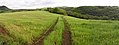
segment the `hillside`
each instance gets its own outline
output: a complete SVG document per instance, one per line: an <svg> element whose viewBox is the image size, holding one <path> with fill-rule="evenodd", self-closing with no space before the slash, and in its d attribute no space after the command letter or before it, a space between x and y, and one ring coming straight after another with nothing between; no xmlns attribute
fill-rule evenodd
<svg viewBox="0 0 119 45"><path fill-rule="evenodd" d="M0 13L6 12L12 10L7 7L5 6L0 6Z"/></svg>
<svg viewBox="0 0 119 45"><path fill-rule="evenodd" d="M11 9L6 6L0 6L0 13L9 13L16 12L29 11L35 11L40 9Z"/></svg>
<svg viewBox="0 0 119 45"><path fill-rule="evenodd" d="M0 27L0 45L119 45L119 35L118 37L119 33L118 33L119 31L119 25L118 27L119 21L105 20L90 20L82 19L68 16L58 15L60 14L55 14L44 11L21 11L23 12L6 13L4 13L0 14L0 24L1 22Z"/></svg>
<svg viewBox="0 0 119 45"><path fill-rule="evenodd" d="M119 7L117 6L81 6L79 7L58 7L52 8L48 8L45 10L53 13L62 14L63 14L75 17L85 19L89 19L102 20L119 20Z"/></svg>
<svg viewBox="0 0 119 45"><path fill-rule="evenodd" d="M9 10L9 8L5 6L0 6L0 10Z"/></svg>

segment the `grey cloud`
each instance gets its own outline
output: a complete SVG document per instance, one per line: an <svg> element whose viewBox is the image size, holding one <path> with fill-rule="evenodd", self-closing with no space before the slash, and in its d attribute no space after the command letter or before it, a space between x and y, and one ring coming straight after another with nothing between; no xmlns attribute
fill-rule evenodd
<svg viewBox="0 0 119 45"><path fill-rule="evenodd" d="M56 2L42 2L44 3L40 3L43 5L54 4Z"/></svg>
<svg viewBox="0 0 119 45"><path fill-rule="evenodd" d="M55 6L64 6L65 5L67 6L67 5L76 5L72 3L72 4L70 4L73 0L72 1L71 0L2 0L0 1L0 5L5 5L11 8L17 8L18 10L19 8L30 8L31 7L31 8L42 8L42 7L55 7ZM69 2L68 1L69 1ZM70 2L71 1L71 2ZM67 4L67 5L66 4Z"/></svg>
<svg viewBox="0 0 119 45"><path fill-rule="evenodd" d="M40 6L38 7L43 6L52 4L56 3L51 1L52 0L19 0L21 1L15 0L10 0L12 1L6 0L1 0L0 3L0 5L5 5L10 7L11 8L15 8L28 7L33 7Z"/></svg>
<svg viewBox="0 0 119 45"><path fill-rule="evenodd" d="M28 3L30 2L26 2L24 3L19 5L22 6L28 7L35 6L41 6L53 4L56 2L32 2Z"/></svg>

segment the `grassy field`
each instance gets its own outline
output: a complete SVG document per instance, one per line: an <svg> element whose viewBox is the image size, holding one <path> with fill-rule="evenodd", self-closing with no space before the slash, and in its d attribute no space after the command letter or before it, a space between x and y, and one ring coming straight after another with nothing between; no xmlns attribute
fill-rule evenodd
<svg viewBox="0 0 119 45"><path fill-rule="evenodd" d="M72 34L73 45L119 45L119 21L114 21L106 20L108 21L104 20L91 20L79 19L71 17L65 17L68 21L70 25Z"/></svg>
<svg viewBox="0 0 119 45"><path fill-rule="evenodd" d="M2 45L2 43L7 43L7 45L22 45L27 43L29 45L31 44L33 39L39 36L40 36L41 33L46 29L55 21L58 16L59 15L48 13L50 12L40 11L29 11L27 12L20 12L10 13L6 13L0 14L0 22L2 26L3 24L5 28L9 31L10 35L11 36L0 35L0 45Z"/></svg>
<svg viewBox="0 0 119 45"><path fill-rule="evenodd" d="M42 11L25 11L21 12L7 13L4 13L0 14L0 26L4 27L7 32L8 30L9 35L5 35L0 33L0 45L27 45L31 45L34 39L40 36L41 36L41 34L53 24L59 15L57 14L53 14L48 12ZM64 17L70 25L69 24L71 31L70 29L72 36L72 45L119 45L119 21L105 20L89 20L74 18L75 17L64 16ZM59 20L55 26L53 31L44 39L44 45L62 45L63 34L64 26L63 20L60 16Z"/></svg>

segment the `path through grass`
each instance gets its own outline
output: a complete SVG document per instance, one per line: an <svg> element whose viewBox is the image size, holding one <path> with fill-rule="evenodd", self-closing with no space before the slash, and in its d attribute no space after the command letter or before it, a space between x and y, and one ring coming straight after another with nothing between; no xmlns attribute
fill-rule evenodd
<svg viewBox="0 0 119 45"><path fill-rule="evenodd" d="M4 26L9 32L11 36L12 37L1 35L0 36L0 45L1 45L5 42L7 42L7 45L30 45L31 44L33 39L41 35L38 34L40 34L46 29L51 25L49 24L52 24L54 20L57 20L55 19L59 16L58 15L43 11L29 11L27 12L20 12L10 13L6 13L0 14L0 23L4 25Z"/></svg>
<svg viewBox="0 0 119 45"><path fill-rule="evenodd" d="M54 30L44 41L44 45L61 45L62 41L62 32L64 28L64 26L62 18L59 18L59 20L57 24L54 29Z"/></svg>

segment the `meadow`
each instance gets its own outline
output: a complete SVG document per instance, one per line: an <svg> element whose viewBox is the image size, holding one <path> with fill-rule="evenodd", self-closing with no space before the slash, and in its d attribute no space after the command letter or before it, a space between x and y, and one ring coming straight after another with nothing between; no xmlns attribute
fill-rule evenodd
<svg viewBox="0 0 119 45"><path fill-rule="evenodd" d="M119 22L119 21L105 20L90 20L80 19L72 17L65 17L69 23L71 28L72 36L72 40L73 40L72 44L75 45L119 45L119 24L118 26Z"/></svg>
<svg viewBox="0 0 119 45"><path fill-rule="evenodd" d="M54 28L53 29L53 30L49 35L44 38L44 45L62 45L63 35L64 30L66 30L65 27L66 26L63 21L64 20L60 17L64 15L55 14L44 11L22 11L22 12L6 13L1 13L0 16L0 28L3 27L4 27L7 32L5 32L9 34L7 35L3 34L2 35L0 31L0 45L32 45L34 39L35 39L42 35L41 34L45 31L56 21L57 17L59 17L58 21ZM64 16L64 17L67 21L69 24L70 30L68 31L71 31L72 43L71 45L119 45L119 21L113 20L89 20L77 18L68 16Z"/></svg>
<svg viewBox="0 0 119 45"><path fill-rule="evenodd" d="M4 13L0 14L0 22L2 27L3 25L5 29L9 31L9 35L11 36L0 35L0 45L2 45L4 43L8 45L30 45L31 44L33 39L38 37L38 35L39 37L41 33L45 30L55 21L58 16L58 15L43 11L24 11L26 12L22 11L24 12L20 12L8 13Z"/></svg>

